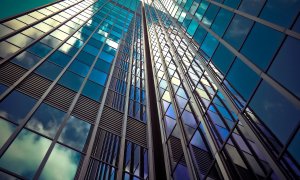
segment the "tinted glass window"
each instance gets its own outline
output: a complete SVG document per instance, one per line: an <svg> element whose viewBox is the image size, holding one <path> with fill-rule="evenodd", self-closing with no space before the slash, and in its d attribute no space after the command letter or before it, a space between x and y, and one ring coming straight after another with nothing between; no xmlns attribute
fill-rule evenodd
<svg viewBox="0 0 300 180"><path fill-rule="evenodd" d="M56 144L52 152L51 153L49 158L41 174L40 179L44 180L61 179L74 179L79 163L81 158L81 154L77 152L59 144ZM56 172L58 173L53 173Z"/></svg>
<svg viewBox="0 0 300 180"><path fill-rule="evenodd" d="M217 49L212 58L213 64L224 74L226 73L235 57L226 47L221 44L220 43Z"/></svg>
<svg viewBox="0 0 300 180"><path fill-rule="evenodd" d="M240 48L250 29L252 27L253 21L238 15L235 15L233 19L224 36L224 40L237 49L239 49Z"/></svg>
<svg viewBox="0 0 300 180"><path fill-rule="evenodd" d="M91 74L90 75L89 79L99 84L104 86L106 82L107 76L108 75L103 72L99 71L95 69L93 69Z"/></svg>
<svg viewBox="0 0 300 180"><path fill-rule="evenodd" d="M65 113L55 108L44 103L36 110L36 111L33 115L30 120L27 124L26 127L30 128L43 134L49 137L54 137L60 125L63 120Z"/></svg>
<svg viewBox="0 0 300 180"><path fill-rule="evenodd" d="M259 79L260 79L256 73L254 72L240 60L238 59L236 59L228 74L226 79L230 82L235 89L247 100L250 96L254 89L258 83Z"/></svg>
<svg viewBox="0 0 300 180"><path fill-rule="evenodd" d="M41 57L45 57L52 49L50 47L43 44L39 42L36 43L28 49L31 52Z"/></svg>
<svg viewBox="0 0 300 180"><path fill-rule="evenodd" d="M95 68L96 68L104 72L109 73L110 69L110 65L112 64L110 64L105 61L98 59L96 63Z"/></svg>
<svg viewBox="0 0 300 180"><path fill-rule="evenodd" d="M72 71L84 77L86 76L89 70L89 66L85 65L87 64L82 63L76 59L71 65L68 69L71 71Z"/></svg>
<svg viewBox="0 0 300 180"><path fill-rule="evenodd" d="M53 80L58 76L62 69L62 68L50 62L45 61L42 65L37 68L35 72L40 75L45 77L51 80Z"/></svg>
<svg viewBox="0 0 300 180"><path fill-rule="evenodd" d="M29 69L35 65L40 59L40 58L26 51L24 51L13 59L12 58L12 62L21 66L27 69Z"/></svg>
<svg viewBox="0 0 300 180"><path fill-rule="evenodd" d="M59 81L60 84L65 86L75 91L78 91L82 82L83 82L83 78L78 75L75 74L69 71L66 71Z"/></svg>
<svg viewBox="0 0 300 180"><path fill-rule="evenodd" d="M257 65L261 68L265 70L267 67L272 58L275 53L275 52L280 45L283 39L283 34L279 33L279 32L260 24L255 24L245 43L242 48L241 53L243 54L250 59L253 63Z"/></svg>
<svg viewBox="0 0 300 180"><path fill-rule="evenodd" d="M300 55L300 41L294 38L288 37L281 48L274 61L269 71L269 74L282 84L299 97L300 97L300 86L299 81L300 73L299 71L300 63L299 59Z"/></svg>
<svg viewBox="0 0 300 180"><path fill-rule="evenodd" d="M16 126L13 124L1 118L0 119L0 130L1 134L0 141L0 148L1 148L13 132L15 130Z"/></svg>
<svg viewBox="0 0 300 180"><path fill-rule="evenodd" d="M297 134L296 134L288 148L288 151L291 153L294 158L298 163L299 165L300 163L300 155L299 151L300 147L300 130L298 130Z"/></svg>
<svg viewBox="0 0 300 180"><path fill-rule="evenodd" d="M284 97L275 90L269 85L267 83L263 82L258 89L255 95L250 103L250 106L254 111L260 118L263 123L274 133L283 144L285 144L290 135L299 122L300 113L300 109L296 107Z"/></svg>
<svg viewBox="0 0 300 180"><path fill-rule="evenodd" d="M293 21L295 17L299 12L300 6L300 2L299 0L289 1L275 0L271 0L273 1L267 1L267 2L262 11L260 15L260 17L276 24L289 28Z"/></svg>
<svg viewBox="0 0 300 180"><path fill-rule="evenodd" d="M8 170L23 176L28 179L32 179L35 173L51 143L51 141L36 134L28 130L23 129L17 137L9 147L0 160L0 167Z"/></svg>
<svg viewBox="0 0 300 180"><path fill-rule="evenodd" d="M82 94L92 99L97 101L101 101L101 98L104 88L96 83L93 82L88 80L85 85L84 90L83 88Z"/></svg>
<svg viewBox="0 0 300 180"><path fill-rule="evenodd" d="M99 57L104 60L108 62L109 63L111 63L113 60L114 56L111 55L107 53L103 52L102 51Z"/></svg>
<svg viewBox="0 0 300 180"><path fill-rule="evenodd" d="M65 67L69 61L70 61L71 57L59 51L55 51L48 59L48 61L50 61L62 67Z"/></svg>
<svg viewBox="0 0 300 180"><path fill-rule="evenodd" d="M207 35L204 41L201 46L201 48L206 54L207 55L210 57L212 56L219 42L219 41L210 34L207 34Z"/></svg>
<svg viewBox="0 0 300 180"><path fill-rule="evenodd" d="M26 115L31 109L36 102L36 100L17 91L14 91L6 97L0 104L0 116L1 116L14 122L19 123L21 119L25 117Z"/></svg>
<svg viewBox="0 0 300 180"><path fill-rule="evenodd" d="M59 141L77 149L81 151L82 151L85 145L91 126L90 124L75 117L71 116L63 130L59 138Z"/></svg>

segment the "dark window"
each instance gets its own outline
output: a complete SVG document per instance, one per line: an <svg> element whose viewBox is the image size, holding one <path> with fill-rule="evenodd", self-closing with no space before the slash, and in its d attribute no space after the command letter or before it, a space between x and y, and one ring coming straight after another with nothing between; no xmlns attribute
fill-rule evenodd
<svg viewBox="0 0 300 180"><path fill-rule="evenodd" d="M26 115L31 109L36 102L36 100L17 91L14 91L4 99L0 104L0 116L1 116L14 122L19 123L21 119L25 117Z"/></svg>

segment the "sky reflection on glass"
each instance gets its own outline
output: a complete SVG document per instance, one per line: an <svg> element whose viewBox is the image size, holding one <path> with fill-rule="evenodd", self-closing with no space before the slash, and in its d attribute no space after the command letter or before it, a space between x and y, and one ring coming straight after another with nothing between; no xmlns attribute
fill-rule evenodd
<svg viewBox="0 0 300 180"><path fill-rule="evenodd" d="M29 179L33 178L34 175L46 152L50 145L51 141L36 134L24 129L20 133L5 153L0 160L0 166L8 170L23 176Z"/></svg>
<svg viewBox="0 0 300 180"><path fill-rule="evenodd" d="M33 129L49 137L54 137L60 125L63 120L65 113L53 107L46 104L42 104L34 114L30 120L27 124L26 127Z"/></svg>
<svg viewBox="0 0 300 180"><path fill-rule="evenodd" d="M44 168L39 179L44 180L52 180L56 179L69 180L74 179L80 160L81 156L81 154L75 151L65 147L59 144L56 144Z"/></svg>
<svg viewBox="0 0 300 180"><path fill-rule="evenodd" d="M66 144L79 150L81 150L83 149L88 136L91 125L90 124L79 119L75 117L71 116L63 130L61 136L60 134L59 141L60 141Z"/></svg>

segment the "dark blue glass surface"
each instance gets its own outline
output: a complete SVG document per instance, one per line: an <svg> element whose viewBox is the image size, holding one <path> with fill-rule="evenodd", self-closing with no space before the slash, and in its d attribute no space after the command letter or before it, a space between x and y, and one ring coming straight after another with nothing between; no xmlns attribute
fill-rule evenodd
<svg viewBox="0 0 300 180"><path fill-rule="evenodd" d="M300 98L300 86L299 81L300 73L299 69L300 65L299 56L300 58L300 41L294 38L288 37L281 48L274 61L268 73L273 77L279 82Z"/></svg>
<svg viewBox="0 0 300 180"><path fill-rule="evenodd" d="M236 59L228 74L226 78L237 91L247 100L250 96L254 89L258 83L259 79L260 79L256 73L254 72L239 59Z"/></svg>
<svg viewBox="0 0 300 180"><path fill-rule="evenodd" d="M224 75L228 70L235 57L233 53L226 48L226 47L221 44L220 43L217 49L212 58L212 62Z"/></svg>
<svg viewBox="0 0 300 180"><path fill-rule="evenodd" d="M290 135L298 124L300 120L300 109L297 107L284 97L272 87L266 83L264 81L258 89L256 93L250 103L250 106L254 111L260 118L263 123L275 134L280 141L284 144L286 143Z"/></svg>
<svg viewBox="0 0 300 180"><path fill-rule="evenodd" d="M102 94L104 89L104 87L99 85L98 84L88 80L85 85L84 90L83 88L82 94L92 99L97 101L101 101Z"/></svg>
<svg viewBox="0 0 300 180"><path fill-rule="evenodd" d="M80 87L82 82L83 82L83 78L78 75L75 74L69 71L66 71L59 81L60 84L69 88L75 91L78 91Z"/></svg>
<svg viewBox="0 0 300 180"><path fill-rule="evenodd" d="M113 60L114 58L115 57L105 52L101 52L100 56L99 57L104 60L108 62L109 63L111 63Z"/></svg>
<svg viewBox="0 0 300 180"><path fill-rule="evenodd" d="M43 43L38 42L36 43L27 50L43 58L44 57L53 49L51 48L50 47L43 44Z"/></svg>
<svg viewBox="0 0 300 180"><path fill-rule="evenodd" d="M35 72L40 75L51 80L55 80L55 79L59 74L62 70L62 68L50 62L45 61L45 62L36 69Z"/></svg>
<svg viewBox="0 0 300 180"><path fill-rule="evenodd" d="M62 67L65 67L69 61L70 61L71 57L59 51L55 51L48 59L48 61L50 61Z"/></svg>
<svg viewBox="0 0 300 180"><path fill-rule="evenodd" d="M88 72L90 67L85 64L80 62L80 61L76 59L77 60L74 60L68 69L69 70L78 74L84 77L86 76Z"/></svg>
<svg viewBox="0 0 300 180"><path fill-rule="evenodd" d="M89 79L103 86L105 86L106 81L107 77L107 74L103 72L99 71L95 69L93 69L89 77Z"/></svg>
<svg viewBox="0 0 300 180"><path fill-rule="evenodd" d="M31 109L36 102L36 100L24 94L17 91L14 91L6 97L0 104L0 116L1 116L14 122L19 123L21 119L25 117L26 115Z"/></svg>
<svg viewBox="0 0 300 180"><path fill-rule="evenodd" d="M241 53L245 55L247 57L255 64L264 70L266 69L275 53L277 49L280 45L284 37L284 35L280 33L279 32L265 26L257 23L253 28L248 37L242 48Z"/></svg>
<svg viewBox="0 0 300 180"><path fill-rule="evenodd" d="M112 64L105 62L107 61L104 61L100 59L98 59L96 63L95 68L97 68L97 69L102 71L106 73L109 73L110 71L110 65Z"/></svg>

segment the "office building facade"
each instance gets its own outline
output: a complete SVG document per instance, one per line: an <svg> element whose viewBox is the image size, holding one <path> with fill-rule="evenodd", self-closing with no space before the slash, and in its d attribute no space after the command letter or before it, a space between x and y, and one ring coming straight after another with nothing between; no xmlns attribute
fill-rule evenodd
<svg viewBox="0 0 300 180"><path fill-rule="evenodd" d="M202 0L97 0L66 0L52 3L0 21L0 179L298 179L300 174L300 129L300 86L297 78L300 43L300 1Z"/></svg>

